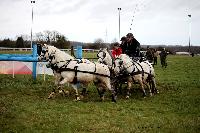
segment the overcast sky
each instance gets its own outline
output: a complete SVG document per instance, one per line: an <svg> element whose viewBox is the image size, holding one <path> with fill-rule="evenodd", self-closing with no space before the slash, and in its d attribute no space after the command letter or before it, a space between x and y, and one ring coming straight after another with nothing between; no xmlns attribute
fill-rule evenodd
<svg viewBox="0 0 200 133"><path fill-rule="evenodd" d="M117 8L121 7L120 17L121 15L121 36L125 36L128 32L132 32L137 40L142 44L149 45L157 44L174 45L188 45L190 24L191 23L191 44L200 46L200 0L37 0L33 7L34 12L33 33L41 32L45 30L55 30L63 34L71 41L94 42L95 39L100 38L107 42L112 42L115 38L119 40L119 12ZM9 38L15 39L16 35L26 34L30 35L31 29L31 14L32 6L30 0L0 0L0 39ZM187 17L189 13L193 16L191 18Z"/></svg>

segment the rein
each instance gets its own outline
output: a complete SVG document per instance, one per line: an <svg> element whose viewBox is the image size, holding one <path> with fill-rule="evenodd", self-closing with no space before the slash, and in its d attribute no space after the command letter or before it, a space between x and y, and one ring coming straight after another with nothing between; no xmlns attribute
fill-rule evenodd
<svg viewBox="0 0 200 133"><path fill-rule="evenodd" d="M132 70L132 72L128 74L131 75L131 76L138 75L138 74L142 74L142 78L144 78L144 74L148 74L149 75L150 73L144 72L144 70L141 64L135 61L126 63L126 64L131 63L131 65L127 67L124 68L127 69L130 68L131 66L135 66L135 68ZM140 66L141 69L143 70L140 71L139 68L137 67ZM121 68L122 64L120 66L117 66L117 67ZM120 58L116 58L121 60ZM137 65L133 64L136 63ZM137 70L134 69L137 68ZM137 65L139 65L137 66Z"/></svg>
<svg viewBox="0 0 200 133"><path fill-rule="evenodd" d="M84 63L79 60L73 59L72 59L61 61L54 63L52 63L55 58L55 53L57 52L56 50L54 51L50 54L49 52L48 55L49 59L47 60L50 64L51 68L57 72L60 73L64 71L71 71L75 72L75 78L76 78L77 78L77 74L78 72L83 73L93 74L95 75L111 78L111 76L109 75L104 74L96 73L96 64L94 63L95 64L95 68L94 72L85 71L77 70L78 68L78 66L76 66L72 69L73 68L67 68L68 64L72 61L77 61L77 64L82 63ZM59 68L57 64L61 62L66 62L66 64L65 64ZM47 49L43 51L42 51L45 56L46 52L48 52L48 49ZM75 80L77 80L75 79L73 79Z"/></svg>
<svg viewBox="0 0 200 133"><path fill-rule="evenodd" d="M72 61L77 61L77 64L82 63L81 60L79 63L79 60L74 59L76 60L69 59L71 60L65 60L68 62L61 67L57 69L57 72L62 73L60 72L67 71L74 71L75 73L75 78L77 78L77 74L78 72L92 74L101 76L105 77L109 77L110 79L111 76L103 74L97 73L96 72L96 64L94 63L95 64L95 68L94 72L85 71L77 70L78 66L76 66L72 69L73 68L67 68L68 64ZM59 61L62 62L66 62L64 61ZM58 61L57 63L59 63ZM55 65L57 65L56 63Z"/></svg>

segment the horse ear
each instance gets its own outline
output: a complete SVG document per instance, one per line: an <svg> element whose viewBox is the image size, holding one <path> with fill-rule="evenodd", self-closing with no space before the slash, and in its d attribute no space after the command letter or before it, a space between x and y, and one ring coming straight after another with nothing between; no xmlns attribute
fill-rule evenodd
<svg viewBox="0 0 200 133"><path fill-rule="evenodd" d="M43 44L43 46L47 46L47 44Z"/></svg>
<svg viewBox="0 0 200 133"><path fill-rule="evenodd" d="M103 52L105 49L106 48L102 48Z"/></svg>

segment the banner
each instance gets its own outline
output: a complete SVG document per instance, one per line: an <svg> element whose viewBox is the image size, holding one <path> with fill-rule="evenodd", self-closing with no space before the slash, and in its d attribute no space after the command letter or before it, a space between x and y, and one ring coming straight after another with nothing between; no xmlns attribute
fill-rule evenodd
<svg viewBox="0 0 200 133"><path fill-rule="evenodd" d="M32 74L32 62L26 62L10 61L0 61L0 74ZM53 73L52 69L46 67L47 62L38 62L37 65L37 74L42 74L53 75Z"/></svg>

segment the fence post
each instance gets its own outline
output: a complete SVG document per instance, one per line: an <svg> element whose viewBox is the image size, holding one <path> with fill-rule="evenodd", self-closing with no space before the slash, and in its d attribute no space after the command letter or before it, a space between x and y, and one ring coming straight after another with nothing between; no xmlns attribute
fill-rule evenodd
<svg viewBox="0 0 200 133"><path fill-rule="evenodd" d="M33 63L32 70L32 76L34 80L36 79L37 75L37 71L36 70L37 66L37 62L34 61ZM34 42L32 46L33 47L32 54L33 58L36 57L37 57L37 46Z"/></svg>

